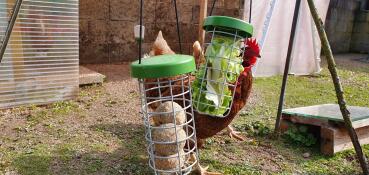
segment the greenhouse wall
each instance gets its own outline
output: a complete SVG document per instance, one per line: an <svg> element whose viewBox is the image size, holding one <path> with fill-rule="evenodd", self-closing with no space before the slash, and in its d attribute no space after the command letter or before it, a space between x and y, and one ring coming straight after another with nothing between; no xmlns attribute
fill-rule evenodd
<svg viewBox="0 0 369 175"><path fill-rule="evenodd" d="M3 58L0 65L0 108L7 108L21 105L40 104L44 104L56 101L72 99L78 95L79 55L79 43L78 0L24 0ZM11 12L14 6L15 0L0 0L0 37L3 38Z"/></svg>

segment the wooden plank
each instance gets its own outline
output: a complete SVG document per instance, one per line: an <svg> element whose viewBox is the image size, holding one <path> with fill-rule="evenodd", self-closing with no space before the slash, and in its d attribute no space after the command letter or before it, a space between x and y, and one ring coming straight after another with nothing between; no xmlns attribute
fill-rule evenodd
<svg viewBox="0 0 369 175"><path fill-rule="evenodd" d="M282 133L287 131L290 126L293 125L320 126L320 144L321 153L325 155L332 156L336 153L347 150L353 148L353 145L347 131L345 127L342 123L336 122L326 121L322 121L317 119L307 118L291 115L283 115L281 124L280 129ZM360 127L355 129L361 144L369 144L369 125L364 126L363 123Z"/></svg>
<svg viewBox="0 0 369 175"><path fill-rule="evenodd" d="M289 121L285 120L282 120L280 126L280 132L283 133L287 131L290 125L293 125L293 123Z"/></svg>
<svg viewBox="0 0 369 175"><path fill-rule="evenodd" d="M79 85L85 85L98 84L102 84L104 81L106 77L103 75L99 73L87 68L83 66L80 66L79 69Z"/></svg>
<svg viewBox="0 0 369 175"><path fill-rule="evenodd" d="M208 0L200 0L200 7L199 24L199 39L198 39L201 45L205 44L204 43L205 36L205 32L202 27L204 20L207 16L207 8Z"/></svg>
<svg viewBox="0 0 369 175"><path fill-rule="evenodd" d="M335 153L338 152L353 148L353 145L350 138L346 128L338 128L340 129L336 129L334 137L334 151ZM360 141L361 145L368 144L369 142L369 126L367 126L355 130L357 134Z"/></svg>
<svg viewBox="0 0 369 175"><path fill-rule="evenodd" d="M321 130L321 151L323 154L333 156L335 153L350 149L354 148L346 128L342 127L337 128L329 127L322 127ZM356 131L356 132L360 141L361 145L368 144L369 144L369 126L365 126L354 130Z"/></svg>
<svg viewBox="0 0 369 175"><path fill-rule="evenodd" d="M369 126L369 119L362 119L364 120L354 121L352 124L355 129L357 128L366 127L364 126Z"/></svg>
<svg viewBox="0 0 369 175"><path fill-rule="evenodd" d="M311 118L306 117L302 116L289 114L283 113L282 120L286 120L290 121L294 123L307 124L318 126L330 126L335 127L337 126L344 127L344 123L335 121L330 121L325 119ZM361 128L367 126L369 126L369 119L361 119L363 120L354 121L353 123L353 127L356 129Z"/></svg>
<svg viewBox="0 0 369 175"><path fill-rule="evenodd" d="M333 156L335 152L334 149L334 129L332 129L328 127L322 127L321 130L320 147L321 151L324 155Z"/></svg>
<svg viewBox="0 0 369 175"><path fill-rule="evenodd" d="M330 126L328 120L317 119L313 118L307 118L295 115L285 114L282 115L282 120L287 120L293 123L306 124L317 126Z"/></svg>

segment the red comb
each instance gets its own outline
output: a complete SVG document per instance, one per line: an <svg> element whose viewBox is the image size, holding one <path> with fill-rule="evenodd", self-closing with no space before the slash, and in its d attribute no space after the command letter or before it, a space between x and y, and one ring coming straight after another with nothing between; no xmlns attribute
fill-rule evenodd
<svg viewBox="0 0 369 175"><path fill-rule="evenodd" d="M260 48L256 40L257 39L255 39L250 38L246 40L245 43L246 45L256 53L260 53Z"/></svg>
<svg viewBox="0 0 369 175"><path fill-rule="evenodd" d="M244 70L242 74L240 75L244 76L247 76L252 67L256 64L258 57L260 57L260 48L256 40L256 39L249 38L244 41L245 45L245 53L243 57L243 61L242 65L244 66Z"/></svg>

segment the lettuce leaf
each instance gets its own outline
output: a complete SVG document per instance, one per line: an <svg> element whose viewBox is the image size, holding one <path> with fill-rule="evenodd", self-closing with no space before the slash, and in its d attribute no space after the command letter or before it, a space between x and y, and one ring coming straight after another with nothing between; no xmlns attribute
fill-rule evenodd
<svg viewBox="0 0 369 175"><path fill-rule="evenodd" d="M208 61L208 65L202 65L196 74L196 79L192 85L193 93L192 95L194 103L194 107L199 111L205 113L213 115L222 115L226 112L229 107L232 100L232 92L229 88L227 84L235 84L240 74L244 69L242 65L241 66L242 60L240 56L240 50L239 50L241 42L239 41L234 42L233 38L229 38L221 36L213 37L212 43L207 49L205 55Z"/></svg>

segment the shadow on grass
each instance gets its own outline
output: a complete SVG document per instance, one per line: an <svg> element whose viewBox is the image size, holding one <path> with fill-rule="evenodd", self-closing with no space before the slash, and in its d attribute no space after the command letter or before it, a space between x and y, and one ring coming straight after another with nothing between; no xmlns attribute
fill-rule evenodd
<svg viewBox="0 0 369 175"><path fill-rule="evenodd" d="M144 138L144 127L141 125L117 123L119 124L102 124L91 126L90 129L109 133L119 138L122 146L112 152L100 151L92 151L88 152L78 151L71 147L65 146L48 152L43 149L35 151L31 153L25 153L15 158L13 164L19 174L29 175L50 174L124 174L126 175L135 174L149 175L150 171L147 165L147 157Z"/></svg>

